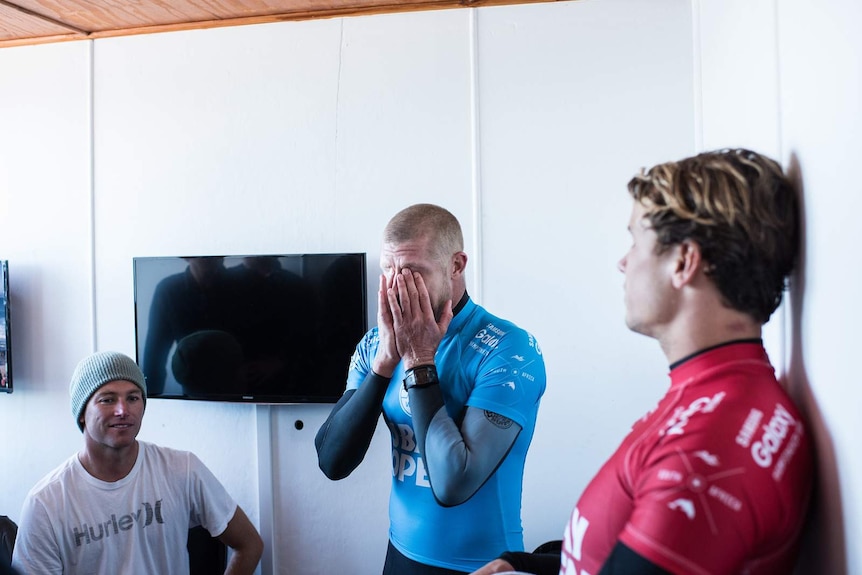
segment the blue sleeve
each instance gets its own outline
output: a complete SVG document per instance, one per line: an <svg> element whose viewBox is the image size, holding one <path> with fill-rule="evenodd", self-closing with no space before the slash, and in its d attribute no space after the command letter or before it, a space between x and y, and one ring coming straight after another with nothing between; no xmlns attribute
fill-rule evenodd
<svg viewBox="0 0 862 575"><path fill-rule="evenodd" d="M546 381L546 372L542 353L534 337L527 332L518 328L514 328L496 342L490 339L489 352L479 364L474 388L467 401L467 405L499 414L515 422L523 428L531 428L539 400L545 391ZM476 337L481 340L482 331Z"/></svg>
<svg viewBox="0 0 862 575"><path fill-rule="evenodd" d="M378 329L374 327L366 333L362 339L357 345L351 358L347 377L346 390L358 389L365 380L368 374L372 373L371 363L376 354L379 341Z"/></svg>

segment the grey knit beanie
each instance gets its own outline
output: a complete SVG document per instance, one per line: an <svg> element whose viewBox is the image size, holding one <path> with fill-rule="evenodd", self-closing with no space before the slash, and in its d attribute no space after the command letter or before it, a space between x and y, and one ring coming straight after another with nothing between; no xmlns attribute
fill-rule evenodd
<svg viewBox="0 0 862 575"><path fill-rule="evenodd" d="M137 385L143 393L144 401L146 401L146 387L144 375L137 364L129 357L119 352L107 351L96 353L82 360L77 366L71 378L70 389L72 412L80 429L83 433L83 426L80 420L87 403L94 393L102 386L113 381L122 380L127 380Z"/></svg>

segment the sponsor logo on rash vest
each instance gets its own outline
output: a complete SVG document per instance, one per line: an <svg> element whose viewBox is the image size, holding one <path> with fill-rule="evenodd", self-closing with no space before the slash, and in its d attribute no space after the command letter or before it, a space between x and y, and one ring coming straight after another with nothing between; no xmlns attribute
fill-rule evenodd
<svg viewBox="0 0 862 575"><path fill-rule="evenodd" d="M687 408L677 407L674 412L673 416L668 421L665 427L659 431L659 435L681 435L692 417L699 413L710 413L714 411L725 396L725 392L720 392L711 397L701 397L693 401Z"/></svg>
<svg viewBox="0 0 862 575"><path fill-rule="evenodd" d="M769 422L762 427L763 431L762 437L751 445L751 454L756 464L763 468L766 468L772 465L774 455L780 450L783 443L789 432L790 428L796 424L795 420L785 408L780 404L776 404L774 412Z"/></svg>
<svg viewBox="0 0 862 575"><path fill-rule="evenodd" d="M393 468L393 476L397 481L413 483L420 487L430 488L430 482L424 462L420 454L413 428L409 425L399 423L397 424L390 424L393 440L392 458Z"/></svg>
<svg viewBox="0 0 862 575"><path fill-rule="evenodd" d="M497 348L500 343L501 338L508 333L489 322L485 327L479 330L475 335L473 341L468 345L473 349L483 355L487 355L493 350Z"/></svg>
<svg viewBox="0 0 862 575"><path fill-rule="evenodd" d="M742 427L738 433L736 439L736 443L744 448L748 448L760 422L762 421L763 416L763 412L756 408L752 408L749 413Z"/></svg>
<svg viewBox="0 0 862 575"><path fill-rule="evenodd" d="M561 556L561 562L560 575L589 575L588 571L581 569L579 572L577 564L582 558L582 549L584 538L590 523L588 519L581 515L576 506L564 532L563 545Z"/></svg>

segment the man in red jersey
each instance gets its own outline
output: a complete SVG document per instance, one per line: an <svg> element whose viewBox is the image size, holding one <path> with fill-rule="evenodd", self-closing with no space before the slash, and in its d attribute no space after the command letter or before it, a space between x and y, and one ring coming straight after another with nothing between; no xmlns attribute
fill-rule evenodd
<svg viewBox="0 0 862 575"><path fill-rule="evenodd" d="M802 417L777 380L761 341L761 328L779 304L798 251L800 214L795 190L775 161L748 150L722 150L656 166L635 176L627 185L634 201L629 226L633 243L618 265L625 278L626 324L634 331L657 339L670 364L670 387L655 409L634 424L630 433L589 484L577 504L566 527L561 557L509 552L474 573L481 575L499 573L515 568L525 572L560 575L790 573L813 482L813 455Z"/></svg>

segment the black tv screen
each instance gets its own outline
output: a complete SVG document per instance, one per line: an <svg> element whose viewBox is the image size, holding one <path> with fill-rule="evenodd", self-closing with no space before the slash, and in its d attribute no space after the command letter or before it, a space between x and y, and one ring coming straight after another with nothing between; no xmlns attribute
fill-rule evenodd
<svg viewBox="0 0 862 575"><path fill-rule="evenodd" d="M137 359L147 380L148 397L265 403L334 403L344 391L349 363L355 345L367 330L366 258L364 253L157 257L134 257L135 324Z"/></svg>
<svg viewBox="0 0 862 575"><path fill-rule="evenodd" d="M11 334L10 307L9 302L10 296L8 276L8 262L5 260L0 260L0 392L11 393L13 388L11 344Z"/></svg>

